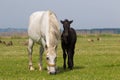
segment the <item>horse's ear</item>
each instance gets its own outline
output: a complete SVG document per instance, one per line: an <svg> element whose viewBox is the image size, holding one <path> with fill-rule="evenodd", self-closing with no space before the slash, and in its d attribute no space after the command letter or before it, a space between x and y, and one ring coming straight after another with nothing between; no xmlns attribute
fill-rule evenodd
<svg viewBox="0 0 120 80"><path fill-rule="evenodd" d="M71 24L73 21L72 19L69 23Z"/></svg>
<svg viewBox="0 0 120 80"><path fill-rule="evenodd" d="M63 24L65 22L61 20L60 22Z"/></svg>

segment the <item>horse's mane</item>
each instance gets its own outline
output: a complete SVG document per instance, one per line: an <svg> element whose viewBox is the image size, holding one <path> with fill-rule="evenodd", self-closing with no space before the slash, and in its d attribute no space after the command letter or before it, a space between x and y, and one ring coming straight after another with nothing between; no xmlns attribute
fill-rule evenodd
<svg viewBox="0 0 120 80"><path fill-rule="evenodd" d="M56 15L51 11L49 11L49 26L50 24L49 29L49 34L50 32L49 39L49 44L52 46L56 46L54 45L58 44L58 40L60 39L60 30L59 23L56 18Z"/></svg>

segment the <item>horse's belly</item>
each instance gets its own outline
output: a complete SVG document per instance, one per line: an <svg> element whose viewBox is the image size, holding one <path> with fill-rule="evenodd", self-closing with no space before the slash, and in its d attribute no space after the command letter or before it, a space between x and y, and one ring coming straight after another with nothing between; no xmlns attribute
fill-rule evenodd
<svg viewBox="0 0 120 80"><path fill-rule="evenodd" d="M41 37L42 36L31 34L33 35L29 35L29 36L33 41L38 42L40 41Z"/></svg>

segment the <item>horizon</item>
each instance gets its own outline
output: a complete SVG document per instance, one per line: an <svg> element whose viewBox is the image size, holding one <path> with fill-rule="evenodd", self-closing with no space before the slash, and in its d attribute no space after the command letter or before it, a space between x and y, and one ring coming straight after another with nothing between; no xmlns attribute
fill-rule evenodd
<svg viewBox="0 0 120 80"><path fill-rule="evenodd" d="M85 28L87 29L83 28L85 29L74 29L77 30L88 30L101 29L120 29L120 28L89 28L91 29ZM19 28L13 27L10 27L6 28L0 28L1 29L19 29L17 30L21 29L26 30L29 28ZM61 28L61 30L62 30L62 29Z"/></svg>
<svg viewBox="0 0 120 80"><path fill-rule="evenodd" d="M27 28L29 21L29 17L33 12L47 10L51 10L57 15L59 23L60 23L60 20L69 19L69 20L73 20L73 23L70 25L75 29L85 29L102 28L114 28L112 27L120 28L120 8L119 10L120 4L119 6L120 0L84 0L70 0L72 1L66 0L62 1L64 0L59 1L53 0L52 1L46 0L37 1L33 0L27 1L29 0L13 0L9 1L7 0L3 0L2 2L1 0L0 7L1 12L0 19L0 28L9 28L7 27L14 28Z"/></svg>

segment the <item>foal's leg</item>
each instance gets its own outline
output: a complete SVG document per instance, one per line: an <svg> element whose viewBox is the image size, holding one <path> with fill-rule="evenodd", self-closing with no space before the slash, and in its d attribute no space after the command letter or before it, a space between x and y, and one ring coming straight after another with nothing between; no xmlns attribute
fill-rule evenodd
<svg viewBox="0 0 120 80"><path fill-rule="evenodd" d="M66 69L66 56L67 56L64 48L63 51L63 57L64 61L63 68Z"/></svg>
<svg viewBox="0 0 120 80"><path fill-rule="evenodd" d="M71 53L71 58L70 69L73 69L74 63L74 49Z"/></svg>
<svg viewBox="0 0 120 80"><path fill-rule="evenodd" d="M68 67L69 69L73 69L73 52L74 51L70 50L68 52Z"/></svg>
<svg viewBox="0 0 120 80"><path fill-rule="evenodd" d="M42 57L44 50L43 46L41 46L40 49L40 55L39 68L40 72L42 69Z"/></svg>
<svg viewBox="0 0 120 80"><path fill-rule="evenodd" d="M29 39L28 47L28 51L29 61L29 68L30 70L34 70L33 66L32 65L32 57L33 45L34 43L32 39Z"/></svg>
<svg viewBox="0 0 120 80"><path fill-rule="evenodd" d="M73 69L74 65L74 58L75 46L75 42L74 45L71 47L73 47L72 50L72 56L71 54L72 57L71 58L72 62L73 63L71 64Z"/></svg>

